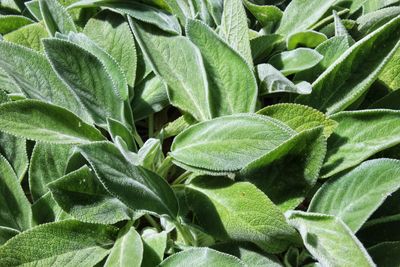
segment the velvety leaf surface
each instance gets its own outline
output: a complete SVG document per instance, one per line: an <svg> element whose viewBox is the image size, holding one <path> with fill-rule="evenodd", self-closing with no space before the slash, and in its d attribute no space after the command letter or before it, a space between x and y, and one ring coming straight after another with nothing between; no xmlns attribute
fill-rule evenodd
<svg viewBox="0 0 400 267"><path fill-rule="evenodd" d="M71 31L76 32L77 30L73 21L71 17L61 4L56 0L39 0L41 15L43 19L47 29L50 35L54 36L56 32L67 34Z"/></svg>
<svg viewBox="0 0 400 267"><path fill-rule="evenodd" d="M22 233L10 240L0 248L0 266L17 266L21 265L32 266L80 266L88 267L93 266L99 262L108 254L117 234L117 229L112 226L107 226L83 223L76 221L63 221L39 226Z"/></svg>
<svg viewBox="0 0 400 267"><path fill-rule="evenodd" d="M33 23L20 28L3 36L4 40L17 44L39 51L43 50L43 47L41 43L41 39L49 36L44 26L40 23Z"/></svg>
<svg viewBox="0 0 400 267"><path fill-rule="evenodd" d="M320 188L313 198L308 211L330 214L342 219L349 227L355 233L376 209L382 204L386 197L396 191L400 186L400 161L388 159L378 159L365 162L343 175L338 175L332 178Z"/></svg>
<svg viewBox="0 0 400 267"><path fill-rule="evenodd" d="M65 220L74 219L61 209L56 202L52 196L50 191L45 194L39 199L32 204L32 210L33 216L32 225L35 226L46 223L55 222Z"/></svg>
<svg viewBox="0 0 400 267"><path fill-rule="evenodd" d="M262 26L266 27L270 27L274 26L281 21L281 20L283 13L278 7L270 5L257 5L252 2L248 0L244 0L243 2L246 7L258 21L259 21Z"/></svg>
<svg viewBox="0 0 400 267"><path fill-rule="evenodd" d="M392 147L400 143L400 126L398 122L400 115L400 111L388 110L365 110L361 111L352 111L342 112L330 117L332 119L339 123L328 142L328 150L324 165L321 173L324 178L331 176L339 172L357 165L374 154L387 148Z"/></svg>
<svg viewBox="0 0 400 267"><path fill-rule="evenodd" d="M400 48L398 48L396 52L393 56L389 62L385 67L381 73L377 79L391 90L396 90L400 89L400 74L399 76L400 69Z"/></svg>
<svg viewBox="0 0 400 267"><path fill-rule="evenodd" d="M166 231L158 232L155 229L149 228L143 230L142 238L144 249L142 266L158 266L164 258L164 254L167 246L167 240L168 236Z"/></svg>
<svg viewBox="0 0 400 267"><path fill-rule="evenodd" d="M87 143L93 141L100 141L105 139L98 130L92 126L85 123L74 114L63 108L43 102L35 100L23 100L21 101L11 102L0 105L0 131L20 137L43 142L59 144L70 144Z"/></svg>
<svg viewBox="0 0 400 267"><path fill-rule="evenodd" d="M283 123L265 116L249 114L240 114L217 118L210 121L197 124L184 131L175 138L171 148L170 155L178 162L200 171L217 172L233 172L239 170L251 162L272 150L292 137L296 133Z"/></svg>
<svg viewBox="0 0 400 267"><path fill-rule="evenodd" d="M287 47L290 51L300 46L304 47L313 48L317 47L317 46L326 41L327 41L327 36L319 32L318 32L311 30L307 31L295 33L291 35L287 38Z"/></svg>
<svg viewBox="0 0 400 267"><path fill-rule="evenodd" d="M187 187L187 200L189 205L193 210L200 225L210 234L224 240L249 241L255 243L261 248L272 253L278 253L284 251L291 243L296 241L296 236L294 230L287 224L281 211L258 189L250 183L246 182L239 182L235 183L230 179L221 177L201 176L192 181Z"/></svg>
<svg viewBox="0 0 400 267"><path fill-rule="evenodd" d="M324 266L376 266L358 239L353 235L348 227L339 219L335 217L317 213L307 213L299 211L292 211L287 213L288 222L298 229L303 239L304 244L310 253Z"/></svg>
<svg viewBox="0 0 400 267"><path fill-rule="evenodd" d="M26 17L17 15L0 15L0 34L2 34L3 35L18 29L22 27L30 24L34 22L30 19Z"/></svg>

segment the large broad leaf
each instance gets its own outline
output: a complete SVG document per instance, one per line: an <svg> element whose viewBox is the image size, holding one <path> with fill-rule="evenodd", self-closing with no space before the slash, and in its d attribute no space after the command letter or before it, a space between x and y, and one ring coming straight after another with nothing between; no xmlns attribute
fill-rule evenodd
<svg viewBox="0 0 400 267"><path fill-rule="evenodd" d="M244 114L239 114L214 119L210 121L197 124L184 131L175 138L171 148L171 156L175 159L176 163L186 168L215 173L222 172L234 172L239 170L251 162L271 151L292 137L295 133L292 129L276 120L262 115Z"/></svg>
<svg viewBox="0 0 400 267"><path fill-rule="evenodd" d="M249 241L254 243L264 250L273 253L279 253L287 249L290 244L296 241L296 232L286 222L282 212L273 204L271 200L252 184L247 182L234 182L228 178L221 177L201 176L191 181L186 190L188 203L194 212L199 223L207 232L220 239L224 240Z"/></svg>
<svg viewBox="0 0 400 267"><path fill-rule="evenodd" d="M396 241L398 242L384 242L372 247L368 249L368 251L375 263L380 267L386 267L399 266L400 264L400 254L397 252L400 251L400 241Z"/></svg>
<svg viewBox="0 0 400 267"><path fill-rule="evenodd" d="M308 97L299 96L296 100L296 102L308 105L317 108L322 111L332 114L345 109L362 96L374 81L375 81L385 65L391 58L400 45L400 17L397 17L356 43L343 54L323 73L319 77L313 84L313 92ZM376 47L382 47L377 52Z"/></svg>
<svg viewBox="0 0 400 267"><path fill-rule="evenodd" d="M350 229L339 219L335 217L317 213L307 213L299 211L293 211L287 213L288 222L298 229L303 239L304 244L310 253L324 266L332 266L336 267L347 266L376 266L358 239L352 234Z"/></svg>
<svg viewBox="0 0 400 267"><path fill-rule="evenodd" d="M129 228L125 227L120 230L118 237L104 266L109 267L121 266L138 267L142 266L143 252L143 244L140 236L137 232L133 227ZM130 226L129 224L126 226Z"/></svg>
<svg viewBox="0 0 400 267"><path fill-rule="evenodd" d="M10 165L4 157L0 155L0 211L1 209L0 218L0 226L10 228L19 231L23 231L29 229L31 226L32 213L29 201L26 197L17 177L14 172Z"/></svg>
<svg viewBox="0 0 400 267"><path fill-rule="evenodd" d="M367 161L344 175L338 175L332 178L322 186L313 198L309 208L309 211L333 215L342 219L354 233L358 230L375 210L381 205L387 196L395 192L400 186L400 161L388 159L376 159Z"/></svg>
<svg viewBox="0 0 400 267"><path fill-rule="evenodd" d="M81 221L92 223L113 224L123 220L128 220L132 218L133 212L128 208L118 199L110 195L91 170L86 166L83 167L60 178L48 184L48 186L52 193L53 197L59 206L68 214Z"/></svg>
<svg viewBox="0 0 400 267"><path fill-rule="evenodd" d="M241 0L225 0L224 3L221 26L220 30L220 34L232 48L236 50L247 62L250 65L252 65L252 58L249 40L249 30L247 24L247 19L245 11Z"/></svg>
<svg viewBox="0 0 400 267"><path fill-rule="evenodd" d="M206 267L210 266L217 267L223 267L227 266L234 267L245 267L245 264L237 258L233 256L223 253L207 248L191 248L193 249L186 250L182 252L177 253L169 257L165 260L158 266L163 267L186 267L191 265L198 267Z"/></svg>
<svg viewBox="0 0 400 267"><path fill-rule="evenodd" d="M0 266L18 266L22 265L31 266L59 266L72 267L77 266L90 267L95 265L103 259L109 252L117 235L117 228L111 226L107 226L84 223L76 221L65 221L42 225L20 234L9 241L0 248Z"/></svg>
<svg viewBox="0 0 400 267"><path fill-rule="evenodd" d="M220 38L215 32L202 22L197 20L188 20L186 28L186 32L189 38L200 50L202 54L212 90L209 91L212 113L213 117L245 112L253 112L255 108L257 93L257 84L253 73L250 67L243 58Z"/></svg>
<svg viewBox="0 0 400 267"><path fill-rule="evenodd" d="M40 39L48 37L48 33L42 23L35 23L23 27L15 31L9 33L3 36L4 40L17 44L39 51L44 50Z"/></svg>
<svg viewBox="0 0 400 267"><path fill-rule="evenodd" d="M71 153L72 145L66 145L54 144L40 143L38 142L34 147L30 161L29 172L29 185L31 194L33 199L37 200L49 191L47 184L63 176L67 167L68 159Z"/></svg>
<svg viewBox="0 0 400 267"><path fill-rule="evenodd" d="M168 85L168 95L172 104L194 116L199 121L207 120L211 118L209 95L210 93L206 74L202 58L199 51L186 37L180 36L169 36L161 33L154 28L142 23L141 24L130 21L134 34L147 58L151 63L154 70Z"/></svg>
<svg viewBox="0 0 400 267"><path fill-rule="evenodd" d="M289 35L293 33L303 31L309 28L321 18L336 1L337 0L327 0L323 1L319 0L293 0L286 8L283 15L280 25L276 33L282 34Z"/></svg>
<svg viewBox="0 0 400 267"><path fill-rule="evenodd" d="M79 147L83 155L91 164L101 182L111 194L117 197L125 204L134 210L142 210L160 215L167 215L174 219L177 216L179 207L177 200L171 188L164 179L160 177L156 174L139 166L136 166L126 160L125 158L113 144L105 142L99 142Z"/></svg>
<svg viewBox="0 0 400 267"><path fill-rule="evenodd" d="M330 117L339 123L333 134L328 141L328 150L326 159L322 171L322 177L328 177L339 172L357 165L374 154L387 148L392 147L400 143L400 126L399 121L400 115L400 111L388 110L365 110L361 111L352 111L339 113Z"/></svg>
<svg viewBox="0 0 400 267"><path fill-rule="evenodd" d="M39 0L40 8L42 17L44 21L48 31L50 35L54 36L56 32L67 34L71 31L76 32L77 30L73 21L69 14L60 3L56 0Z"/></svg>
<svg viewBox="0 0 400 267"><path fill-rule="evenodd" d="M319 126L324 126L324 134L327 139L330 136L334 130L337 124L334 120L330 119L325 115L317 110L314 109L307 106L289 103L283 103L279 104L268 106L258 111L257 110L257 114L265 115L273 118L283 122L297 132L301 132L308 129L312 129Z"/></svg>
<svg viewBox="0 0 400 267"><path fill-rule="evenodd" d="M130 87L133 87L136 77L137 60L135 42L131 31L128 24L121 15L116 14L112 12L105 12L100 13L89 20L84 29L84 33L91 39L108 52L118 63L126 76L127 82Z"/></svg>
<svg viewBox="0 0 400 267"><path fill-rule="evenodd" d="M305 130L267 154L249 164L240 172L240 176L254 184L261 190L280 208L285 211L296 208L305 198L316 182L326 153L326 141L324 136L322 127L318 127L310 130Z"/></svg>
<svg viewBox="0 0 400 267"><path fill-rule="evenodd" d="M3 35L16 30L22 27L33 23L34 22L30 19L26 17L18 15L0 15L0 34L2 34Z"/></svg>
<svg viewBox="0 0 400 267"><path fill-rule="evenodd" d="M27 97L41 100L55 104L66 108L73 112L88 122L88 115L78 100L71 91L56 75L44 55L27 48L6 42L0 42L0 66Z"/></svg>
<svg viewBox="0 0 400 267"><path fill-rule="evenodd" d="M123 114L123 102L119 99L114 85L101 61L92 54L77 45L65 40L57 39L44 39L43 42L46 53L54 69L58 74L69 86L73 90L92 117L96 124L104 127L107 125L106 118L110 117L120 121L124 121Z"/></svg>
<svg viewBox="0 0 400 267"><path fill-rule="evenodd" d="M0 105L0 131L11 134L16 136L38 141L61 144L69 144L88 143L88 142L104 140L104 138L98 130L92 126L85 123L74 114L63 108L36 100L23 100L21 101L11 102Z"/></svg>

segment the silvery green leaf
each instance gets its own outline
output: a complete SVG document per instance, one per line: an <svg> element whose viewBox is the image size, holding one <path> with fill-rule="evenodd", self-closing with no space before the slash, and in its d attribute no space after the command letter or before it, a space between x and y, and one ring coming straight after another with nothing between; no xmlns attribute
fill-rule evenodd
<svg viewBox="0 0 400 267"><path fill-rule="evenodd" d="M123 139L129 150L135 152L137 151L137 146L135 142L134 137L131 131L125 126L120 122L109 118L107 119L108 127L108 132L110 133L111 137L114 142L117 137L118 136Z"/></svg>
<svg viewBox="0 0 400 267"><path fill-rule="evenodd" d="M52 196L50 191L49 191L36 201L32 204L32 208L33 218L32 225L35 226L46 223L55 222L66 220L73 219L73 217L69 215L60 208L57 203Z"/></svg>
<svg viewBox="0 0 400 267"><path fill-rule="evenodd" d="M361 34L366 35L377 29L392 19L400 15L400 7L397 7L393 6L395 7L390 7L375 11L364 15L359 17L357 20L357 29Z"/></svg>
<svg viewBox="0 0 400 267"><path fill-rule="evenodd" d="M297 32L287 37L286 43L288 50L292 50L300 46L304 47L313 48L317 47L319 45L327 40L327 36L322 33L311 30L306 30L308 31Z"/></svg>
<svg viewBox="0 0 400 267"><path fill-rule="evenodd" d="M4 40L10 42L24 46L32 49L38 51L43 51L43 46L40 39L48 37L48 33L42 23L33 23L20 28L3 36Z"/></svg>
<svg viewBox="0 0 400 267"><path fill-rule="evenodd" d="M140 161L140 165L147 169L154 171L156 171L161 164L164 159L164 154L163 154L161 141L158 139L153 138L149 138L143 145L138 152L138 156Z"/></svg>
<svg viewBox="0 0 400 267"><path fill-rule="evenodd" d="M64 34L68 34L70 31L75 32L77 31L76 27L71 17L68 12L64 8L57 0L39 0L40 9L41 11L41 15L48 31L51 36L54 36L57 31Z"/></svg>
<svg viewBox="0 0 400 267"><path fill-rule="evenodd" d="M143 244L144 250L142 266L150 267L151 266L156 266L161 263L164 258L164 254L167 246L167 240L168 234L166 231L158 232L155 229L149 228L143 230L142 237Z"/></svg>
<svg viewBox="0 0 400 267"><path fill-rule="evenodd" d="M283 15L283 13L278 7L271 5L258 5L248 0L244 0L243 2L246 7L256 19L260 22L263 27L274 27L280 22Z"/></svg>
<svg viewBox="0 0 400 267"><path fill-rule="evenodd" d="M26 17L18 15L0 15L0 34L2 34L3 35L16 30L22 27L33 23L34 21Z"/></svg>
<svg viewBox="0 0 400 267"><path fill-rule="evenodd" d="M282 40L282 36L281 35L273 34L270 34L266 35L261 35L254 38L250 40L250 44L251 48L252 56L255 63L262 61L269 56L271 52L275 49Z"/></svg>

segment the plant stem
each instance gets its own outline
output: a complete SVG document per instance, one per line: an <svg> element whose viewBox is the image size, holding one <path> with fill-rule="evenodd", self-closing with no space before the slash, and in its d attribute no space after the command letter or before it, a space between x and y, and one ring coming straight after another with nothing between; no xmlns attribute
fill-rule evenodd
<svg viewBox="0 0 400 267"><path fill-rule="evenodd" d="M186 245L191 246L194 244L193 236L192 236L190 232L187 231L187 229L185 229L179 221L175 221L175 225L178 232L181 234L184 241Z"/></svg>
<svg viewBox="0 0 400 267"><path fill-rule="evenodd" d="M145 214L144 216L146 219L150 224L152 226L157 229L158 232L161 232L162 230L159 225L149 214Z"/></svg>
<svg viewBox="0 0 400 267"><path fill-rule="evenodd" d="M153 137L154 133L154 114L151 114L148 118L148 136L149 138Z"/></svg>
<svg viewBox="0 0 400 267"><path fill-rule="evenodd" d="M177 179L174 180L172 184L174 185L182 183L184 181L190 176L191 172L187 171L184 172L184 173L180 175Z"/></svg>
<svg viewBox="0 0 400 267"><path fill-rule="evenodd" d="M172 163L172 158L169 156L167 156L163 161L161 165L157 170L157 172L161 177L166 178L167 175L169 170L173 164Z"/></svg>

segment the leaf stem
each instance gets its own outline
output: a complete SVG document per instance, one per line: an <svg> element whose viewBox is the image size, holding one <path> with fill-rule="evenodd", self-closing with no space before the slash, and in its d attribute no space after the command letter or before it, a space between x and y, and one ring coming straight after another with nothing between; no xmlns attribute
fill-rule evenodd
<svg viewBox="0 0 400 267"><path fill-rule="evenodd" d="M187 171L184 172L184 173L180 175L177 179L174 180L172 184L174 185L182 183L184 181L190 176L191 172Z"/></svg>
<svg viewBox="0 0 400 267"><path fill-rule="evenodd" d="M175 225L178 232L181 234L184 241L186 245L191 246L193 246L194 242L194 240L192 234L177 220L176 222L175 220Z"/></svg>
<svg viewBox="0 0 400 267"><path fill-rule="evenodd" d="M144 216L145 218L149 223L149 224L155 228L156 228L157 231L160 232L162 231L161 227L159 225L149 214L145 214Z"/></svg>

